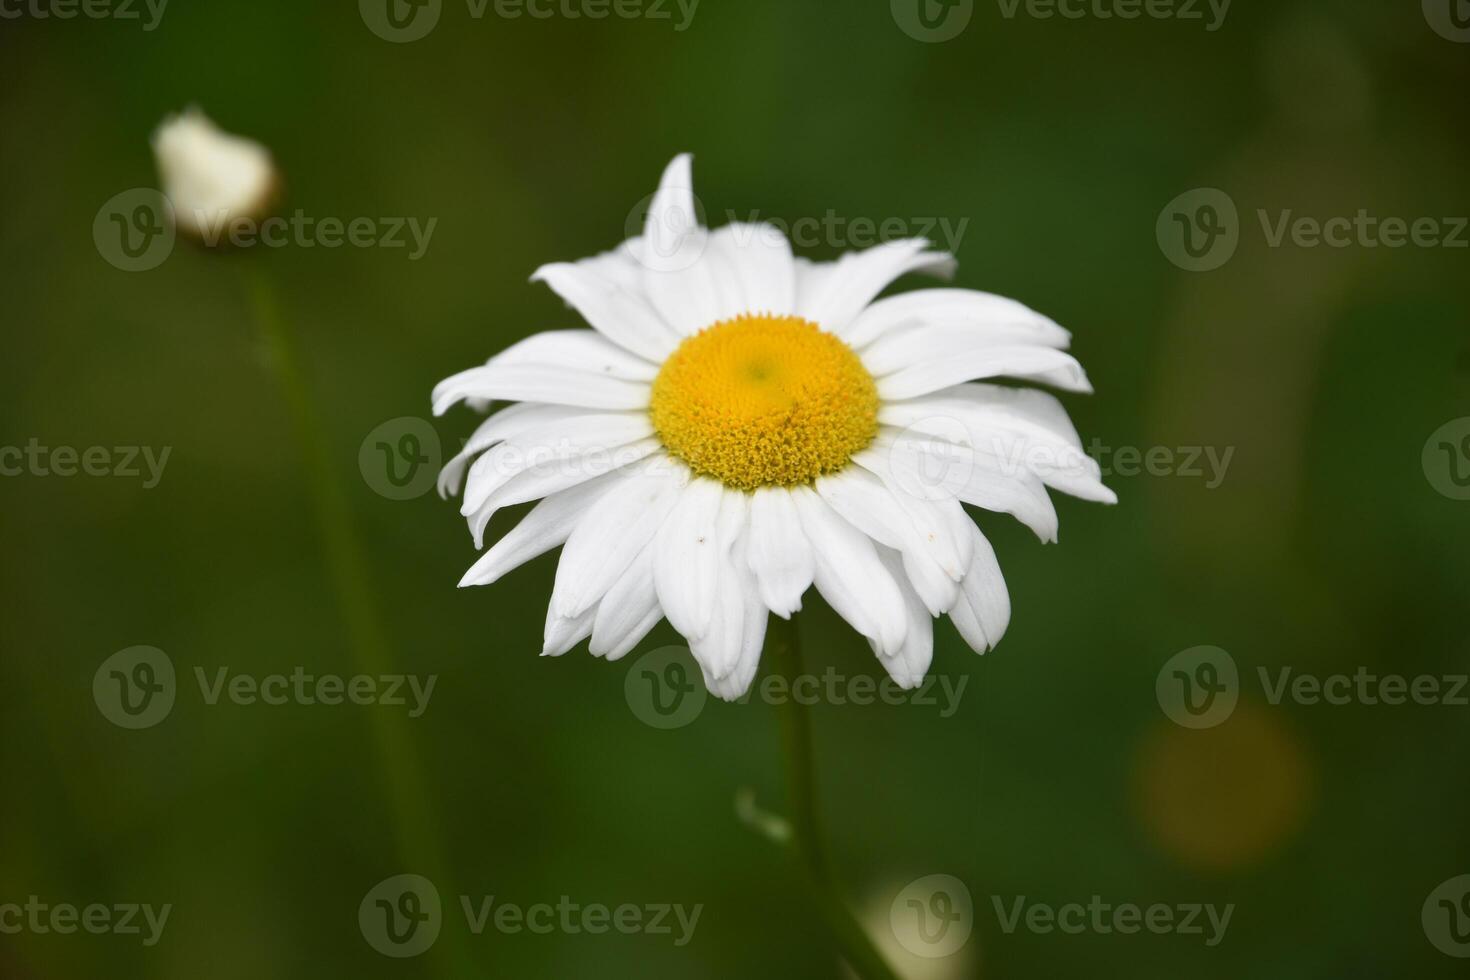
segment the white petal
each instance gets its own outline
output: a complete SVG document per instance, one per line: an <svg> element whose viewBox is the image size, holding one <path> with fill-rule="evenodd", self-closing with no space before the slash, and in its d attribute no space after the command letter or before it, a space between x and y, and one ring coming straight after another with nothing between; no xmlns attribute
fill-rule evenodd
<svg viewBox="0 0 1470 980"><path fill-rule="evenodd" d="M734 298L736 285L732 276L717 255L706 249L704 254L685 268L663 270L651 267L644 270L644 289L661 317L681 336L690 336L715 323L744 311L735 308Z"/></svg>
<svg viewBox="0 0 1470 980"><path fill-rule="evenodd" d="M695 478L681 493L678 501L661 528L654 542L654 576L657 593L666 616L677 631L688 639L702 635L709 627L715 601L719 566L718 518L724 490L720 483L706 478Z"/></svg>
<svg viewBox="0 0 1470 980"><path fill-rule="evenodd" d="M892 576L878 557L872 540L843 519L811 489L797 486L791 492L815 558L815 586L838 614L862 634L874 641L885 654L897 653L902 644L907 625L907 616L902 595Z"/></svg>
<svg viewBox="0 0 1470 980"><path fill-rule="evenodd" d="M626 655L652 630L663 617L653 580L654 549L650 542L609 590L598 605L590 646L590 653L614 661Z"/></svg>
<svg viewBox="0 0 1470 980"><path fill-rule="evenodd" d="M691 650L704 673L708 687L718 693L717 681L738 669L742 654L747 602L758 602L753 577L736 557L736 547L748 523L746 496L743 492L724 489L716 523L717 553L715 594L709 628L696 635L689 636Z"/></svg>
<svg viewBox="0 0 1470 980"><path fill-rule="evenodd" d="M729 677L724 680L730 695L721 695L729 700L743 696L748 690L757 673L768 625L768 610L757 598L753 578L747 578L743 586L746 597L745 609L746 617L739 664Z"/></svg>
<svg viewBox="0 0 1470 980"><path fill-rule="evenodd" d="M707 687L717 696L727 701L734 701L746 694L757 672L765 637L768 619L767 608L756 598L753 578L749 572L733 565L728 571L740 578L737 591L741 598L743 617L741 625L739 647L734 668L722 677L714 678L706 677Z"/></svg>
<svg viewBox="0 0 1470 980"><path fill-rule="evenodd" d="M921 238L887 242L861 252L847 253L825 268L798 267L796 298L796 314L817 324L829 332L842 334L852 321L885 287L904 274L922 270L946 276L953 271L953 258L943 253L925 251L930 243Z"/></svg>
<svg viewBox="0 0 1470 980"><path fill-rule="evenodd" d="M666 473L654 471L637 474L601 496L589 510L567 542L560 559L551 601L559 616L575 616L600 600L652 540L676 502L684 482Z"/></svg>
<svg viewBox="0 0 1470 980"><path fill-rule="evenodd" d="M658 372L658 365L632 353L593 330L583 328L539 332L520 341L491 358L487 364L534 364L554 367L559 366L598 375L633 381L652 382Z"/></svg>
<svg viewBox="0 0 1470 980"><path fill-rule="evenodd" d="M1023 468L996 469L993 460L946 440L928 438L911 430L901 432L881 426L879 434L864 453L882 457L893 481L911 495L937 501L952 498L992 511L1011 514L1034 531L1042 541L1055 541L1059 520L1041 479Z"/></svg>
<svg viewBox="0 0 1470 980"><path fill-rule="evenodd" d="M606 410L630 410L647 408L650 397L650 386L647 382L628 381L601 374L552 365L530 364L490 364L461 372L440 382L433 391L433 413L440 416L459 401L469 398L491 401L528 401Z"/></svg>
<svg viewBox="0 0 1470 980"><path fill-rule="evenodd" d="M643 262L641 286L661 315L681 335L690 336L715 323L754 313L787 314L794 306L794 267L789 245L783 234L771 225L736 222L708 234L697 256L689 255L682 264L667 264L652 258ZM638 249L647 249L640 240Z"/></svg>
<svg viewBox="0 0 1470 980"><path fill-rule="evenodd" d="M575 415L575 424L559 419L527 428L487 450L470 466L461 512L467 515L479 510L490 494L518 476L529 471L580 470L588 457L610 457L626 446L653 436L652 422L644 412Z"/></svg>
<svg viewBox="0 0 1470 980"><path fill-rule="evenodd" d="M1088 392L1092 390L1082 367L1074 358L1064 352L1044 347L1008 345L977 347L961 353L915 348L908 351L912 359L904 366L877 379L878 394L885 401L917 397L968 380L1006 376L1043 383L1066 390Z"/></svg>
<svg viewBox="0 0 1470 980"><path fill-rule="evenodd" d="M795 266L789 241L780 229L771 224L733 222L711 233L709 248L714 255L725 262L729 270L727 307L721 310L721 319L744 313L784 315L793 312L795 301Z"/></svg>
<svg viewBox="0 0 1470 980"><path fill-rule="evenodd" d="M971 565L963 581L960 599L949 614L964 639L979 654L996 646L1006 630L1010 619L1011 607L1006 585L992 547L978 527L973 527L974 551Z"/></svg>
<svg viewBox="0 0 1470 980"><path fill-rule="evenodd" d="M1062 403L1052 393L1030 388L1018 388L974 382L944 388L914 399L887 403L880 406L880 421L904 428L924 417L951 416L973 427L1000 425L1042 440L1056 441L1081 450L1082 442Z"/></svg>
<svg viewBox="0 0 1470 980"><path fill-rule="evenodd" d="M565 490L609 472L640 464L663 448L655 437L626 445L610 452L600 452L564 461L558 465L537 467L520 473L492 492L470 518L470 527L478 542L493 514L500 508L539 499L555 492Z"/></svg>
<svg viewBox="0 0 1470 980"><path fill-rule="evenodd" d="M540 267L533 275L531 280L544 282L566 302L580 313L589 325L615 343L633 353L660 364L682 339L666 324L641 292L579 264L553 263Z"/></svg>
<svg viewBox="0 0 1470 980"><path fill-rule="evenodd" d="M585 409L563 406L527 402L512 404L491 416L481 423L460 452L450 459L441 470L437 482L440 496L445 498L458 491L464 471L472 459L496 443L539 427L559 423L566 424L571 420L590 413Z"/></svg>
<svg viewBox="0 0 1470 980"><path fill-rule="evenodd" d="M919 363L964 357L979 349L1006 346L1053 350L1065 345L1044 345L1026 337L987 338L968 325L938 324L905 325L891 331L862 350L860 355L864 365L874 377L884 377Z"/></svg>
<svg viewBox="0 0 1470 980"><path fill-rule="evenodd" d="M934 525L923 531L897 497L877 476L858 465L818 479L815 484L818 494L846 521L881 545L903 553L903 575L921 595L927 608L936 615L950 608L958 596L958 582L964 570L941 518L934 515Z"/></svg>
<svg viewBox="0 0 1470 980"><path fill-rule="evenodd" d="M720 682L735 672L740 663L746 619L746 599L743 593L741 578L730 565L722 562L709 626L702 635L689 638L691 652L701 668L707 688L718 695L724 696L725 686Z"/></svg>
<svg viewBox="0 0 1470 980"><path fill-rule="evenodd" d="M905 581L902 562L897 552L879 547L878 556L894 578L903 594L907 619L907 628L902 646L891 655L885 655L876 649L880 662L892 678L904 689L914 689L921 685L932 661L933 653L933 621L928 610L913 589Z"/></svg>
<svg viewBox="0 0 1470 980"><path fill-rule="evenodd" d="M902 546L900 550L928 556L947 577L957 582L970 561L969 533L965 528L968 522L958 500L951 496L931 497L909 491L893 471L888 458L880 453L866 450L853 455L852 460L860 467L877 476L892 502L907 521L904 526L911 544ZM850 467L848 472L862 472Z"/></svg>
<svg viewBox="0 0 1470 980"><path fill-rule="evenodd" d="M642 264L639 256L643 247L641 237L635 237L626 240L616 248L576 262L576 267L638 294L642 289Z"/></svg>
<svg viewBox="0 0 1470 980"><path fill-rule="evenodd" d="M679 335L691 335L719 319L722 289L719 262L709 252L709 233L700 223L693 191L689 154L679 154L665 169L658 190L651 199L637 255L643 267L642 280L643 292L664 321Z"/></svg>
<svg viewBox="0 0 1470 980"><path fill-rule="evenodd" d="M707 242L706 231L701 224L693 190L691 154L683 153L676 156L665 168L646 215L638 255L645 268L684 268L700 257Z"/></svg>
<svg viewBox="0 0 1470 980"><path fill-rule="evenodd" d="M544 632L544 643L541 656L561 656L591 634L596 611L594 606L577 617L561 617L549 610Z"/></svg>
<svg viewBox="0 0 1470 980"><path fill-rule="evenodd" d="M511 531L506 534L467 571L459 583L460 587L491 584L509 571L563 544L591 505L618 482L627 478L627 474L618 471L550 495L536 505Z"/></svg>
<svg viewBox="0 0 1470 980"><path fill-rule="evenodd" d="M755 576L761 599L771 611L786 619L801 608L801 597L813 581L815 566L811 547L802 529L797 509L789 491L782 487L762 487L752 494L750 505L750 527L746 540L748 565Z"/></svg>
<svg viewBox="0 0 1470 980"><path fill-rule="evenodd" d="M982 344L1011 343L1030 343L1059 348L1068 347L1071 335L1049 318L1012 299L980 291L952 287L911 291L877 300L861 312L843 335L848 345L858 348L885 341L891 334L915 327L937 328L953 332Z"/></svg>
<svg viewBox="0 0 1470 980"><path fill-rule="evenodd" d="M969 447L990 461L985 465L1003 473L1026 469L1041 478L1048 486L1085 499L1115 504L1117 496L1101 483L1099 465L1081 449L1081 442L1060 404L1051 394L1031 389L1011 389L971 383L943 390L931 396L879 406L879 420L884 424Z"/></svg>

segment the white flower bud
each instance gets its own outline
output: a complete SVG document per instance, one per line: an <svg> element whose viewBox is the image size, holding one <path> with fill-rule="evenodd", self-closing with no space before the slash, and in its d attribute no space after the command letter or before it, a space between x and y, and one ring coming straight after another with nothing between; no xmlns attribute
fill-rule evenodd
<svg viewBox="0 0 1470 980"><path fill-rule="evenodd" d="M266 216L274 201L279 181L269 150L257 142L222 131L196 107L166 118L153 134L152 143L164 193L172 205L177 229L210 244L221 241L232 220L240 218L258 220Z"/></svg>

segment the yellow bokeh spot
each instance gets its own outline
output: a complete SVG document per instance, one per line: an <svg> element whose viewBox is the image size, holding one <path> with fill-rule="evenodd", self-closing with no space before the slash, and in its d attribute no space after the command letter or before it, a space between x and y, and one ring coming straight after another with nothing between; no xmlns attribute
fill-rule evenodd
<svg viewBox="0 0 1470 980"><path fill-rule="evenodd" d="M857 355L841 340L805 320L791 316L745 315L711 325L685 340L664 363L652 386L651 412L653 425L666 448L697 472L744 491L768 485L796 486L845 467L852 454L866 447L877 433L877 387Z"/></svg>
<svg viewBox="0 0 1470 980"><path fill-rule="evenodd" d="M1278 716L1244 700L1230 718L1216 727L1195 732L1161 721L1140 749L1136 774L1141 820L1157 844L1181 863L1194 869L1218 872L1253 869L1288 842L1307 821L1314 795L1314 766L1300 741Z"/></svg>

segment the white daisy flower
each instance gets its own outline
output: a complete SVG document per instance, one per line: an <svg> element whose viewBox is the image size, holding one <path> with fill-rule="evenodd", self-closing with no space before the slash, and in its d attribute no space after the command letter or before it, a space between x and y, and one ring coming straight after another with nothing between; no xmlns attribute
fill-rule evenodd
<svg viewBox="0 0 1470 980"><path fill-rule="evenodd" d="M593 327L538 333L434 388L436 415L459 403L519 402L488 417L439 477L441 494L456 493L467 470L462 508L478 548L497 509L535 500L541 501L470 568L460 585L487 585L530 559L563 546L545 626L544 656L559 656L589 636L591 653L614 661L630 652L663 617L687 639L711 692L730 700L744 694L756 673L769 613L790 618L811 586L869 642L887 672L906 689L921 684L933 652L933 617L948 614L971 647L982 653L999 641L1009 622L1010 600L993 549L961 505L1014 514L1045 542L1056 538L1057 520L1046 487L1096 501L1114 502L1058 400L1043 391L976 382L1006 377L1084 393L1092 390L1059 325L1015 301L970 289L927 289L875 299L891 282L911 271L948 275L955 262L920 239L893 241L822 264L794 257L785 236L769 225L735 223L708 232L697 223L688 154L670 163L650 206L643 235L593 259L545 265L531 277L550 286Z"/></svg>

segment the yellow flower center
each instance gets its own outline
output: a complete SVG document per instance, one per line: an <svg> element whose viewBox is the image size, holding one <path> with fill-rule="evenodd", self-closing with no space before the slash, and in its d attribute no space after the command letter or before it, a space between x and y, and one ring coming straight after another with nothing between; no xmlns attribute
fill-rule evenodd
<svg viewBox="0 0 1470 980"><path fill-rule="evenodd" d="M851 455L867 446L877 432L878 398L875 383L855 353L839 338L796 316L744 315L712 325L683 341L663 365L652 386L651 414L653 425L666 448L697 472L744 491L768 485L797 485L845 467Z"/></svg>

